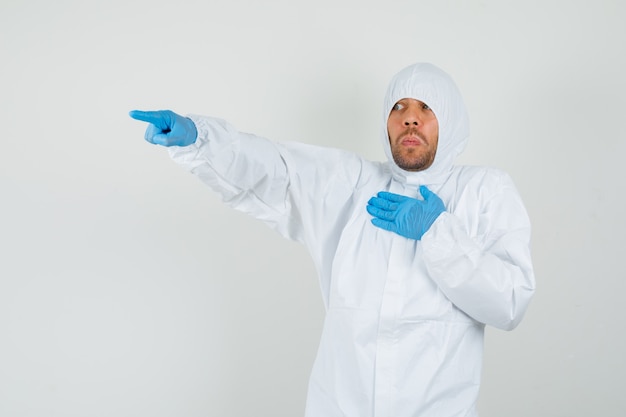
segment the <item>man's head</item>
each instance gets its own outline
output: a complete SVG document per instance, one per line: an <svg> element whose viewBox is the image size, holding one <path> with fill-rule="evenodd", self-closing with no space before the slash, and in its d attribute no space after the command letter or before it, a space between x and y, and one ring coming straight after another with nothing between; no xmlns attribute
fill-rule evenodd
<svg viewBox="0 0 626 417"><path fill-rule="evenodd" d="M437 149L439 130L437 118L430 107L424 102L411 98L404 98L395 103L390 112L387 122L387 130L393 158L396 164L402 169L408 171L421 171L430 167L434 161Z"/></svg>
<svg viewBox="0 0 626 417"><path fill-rule="evenodd" d="M469 122L466 109L459 91L454 82L448 74L433 65L426 63L418 63L404 69L394 76L389 85L384 102L384 125L381 133L387 156L393 162L392 167L395 176L402 182L420 184L438 181L449 173L455 159L465 147L469 136Z"/></svg>

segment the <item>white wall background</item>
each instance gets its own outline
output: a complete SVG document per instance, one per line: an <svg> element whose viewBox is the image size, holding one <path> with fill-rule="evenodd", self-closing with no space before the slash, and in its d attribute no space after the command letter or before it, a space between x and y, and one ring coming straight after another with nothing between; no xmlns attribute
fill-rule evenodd
<svg viewBox="0 0 626 417"><path fill-rule="evenodd" d="M539 290L523 324L512 333L488 330L484 381L479 406L482 417L624 416L625 295L626 291L624 173L626 94L626 3L621 1L491 0L444 1L282 0L181 0L33 1L1 0L0 17L0 417L19 416L297 416L303 413L307 379L317 345L323 312L312 265L303 247L283 240L264 225L224 207L211 192L169 160L165 150L143 141L144 125L127 117L129 109L162 109L221 116L241 129L277 139L348 148L375 160L384 158L378 139L380 107L387 82L396 71L415 61L431 61L451 73L464 93L472 118L472 139L461 163L496 165L512 174L525 200L534 225L533 250Z"/></svg>

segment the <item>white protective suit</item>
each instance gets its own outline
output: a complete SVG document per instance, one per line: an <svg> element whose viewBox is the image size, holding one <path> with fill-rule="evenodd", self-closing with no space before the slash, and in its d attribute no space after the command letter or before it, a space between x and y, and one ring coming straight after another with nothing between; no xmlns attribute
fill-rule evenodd
<svg viewBox="0 0 626 417"><path fill-rule="evenodd" d="M283 236L306 244L318 272L326 315L318 354L311 374L306 409L306 417L432 417L476 416L475 405L479 389L485 323L501 329L512 329L521 321L535 288L529 247L530 223L523 204L509 176L496 169L452 165L455 158L465 147L469 133L468 115L456 86L447 74L430 64L415 64L398 73L391 82L384 101L381 136L388 162L370 162L350 152L295 143L274 143L263 138L239 132L223 120L191 115L199 133L195 145L170 148L170 155L223 197L224 202L269 224ZM392 107L401 98L415 98L429 104L439 122L438 150L432 166L422 172L407 172L394 165L385 123ZM426 185L442 199L446 208L419 242L373 226L366 208L368 200L382 190L418 198L418 186Z"/></svg>

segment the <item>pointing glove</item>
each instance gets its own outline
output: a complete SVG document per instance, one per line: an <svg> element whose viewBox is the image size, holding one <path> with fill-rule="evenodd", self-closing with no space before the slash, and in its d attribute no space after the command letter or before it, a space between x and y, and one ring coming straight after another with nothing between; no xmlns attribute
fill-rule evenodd
<svg viewBox="0 0 626 417"><path fill-rule="evenodd" d="M148 142L164 146L187 146L194 143L197 137L197 130L194 123L191 119L181 116L169 110L149 111L132 110L129 114L134 119L150 123L145 133L145 138Z"/></svg>
<svg viewBox="0 0 626 417"><path fill-rule="evenodd" d="M387 192L378 192L377 197L373 197L368 201L367 211L373 216L372 223L376 226L396 233L400 235L411 239L420 240L441 213L445 211L445 207L442 201L436 194L432 192L425 186L420 186L419 190L424 199L422 200Z"/></svg>

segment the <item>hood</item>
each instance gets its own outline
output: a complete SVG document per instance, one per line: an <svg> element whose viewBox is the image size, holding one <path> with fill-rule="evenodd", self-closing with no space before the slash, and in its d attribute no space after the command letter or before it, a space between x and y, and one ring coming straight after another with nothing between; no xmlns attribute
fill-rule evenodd
<svg viewBox="0 0 626 417"><path fill-rule="evenodd" d="M460 93L455 83L449 75L432 64L424 63L417 63L406 68L395 75L389 85L384 100L381 136L385 152L391 166L394 179L408 185L428 185L441 184L449 175L456 157L462 152L466 145L469 137L469 120L466 108ZM439 129L438 147L433 164L425 170L416 172L405 171L396 165L393 159L387 129L387 119L394 104L404 98L410 98L422 101L430 107L437 118Z"/></svg>

